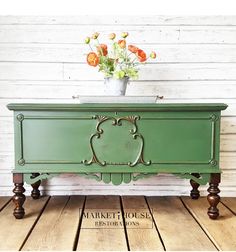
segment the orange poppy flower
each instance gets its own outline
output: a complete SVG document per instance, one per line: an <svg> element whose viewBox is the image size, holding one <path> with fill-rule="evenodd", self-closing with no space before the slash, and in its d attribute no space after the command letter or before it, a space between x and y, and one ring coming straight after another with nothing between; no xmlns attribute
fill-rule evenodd
<svg viewBox="0 0 236 252"><path fill-rule="evenodd" d="M124 49L126 46L126 41L124 40L120 40L119 39L118 44L120 47L120 48Z"/></svg>
<svg viewBox="0 0 236 252"><path fill-rule="evenodd" d="M143 50L139 49L136 53L136 57L137 56L139 61L142 62L146 61L147 60L146 55L146 54Z"/></svg>
<svg viewBox="0 0 236 252"><path fill-rule="evenodd" d="M99 58L96 53L92 52L90 52L87 56L87 63L91 66L96 67L99 63Z"/></svg>
<svg viewBox="0 0 236 252"><path fill-rule="evenodd" d="M139 49L139 48L133 45L129 45L128 48L129 51L133 53L136 53Z"/></svg>
<svg viewBox="0 0 236 252"><path fill-rule="evenodd" d="M101 45L97 46L97 51L99 56L104 55L102 56L106 56L108 53L107 49L107 45L103 44L99 44Z"/></svg>

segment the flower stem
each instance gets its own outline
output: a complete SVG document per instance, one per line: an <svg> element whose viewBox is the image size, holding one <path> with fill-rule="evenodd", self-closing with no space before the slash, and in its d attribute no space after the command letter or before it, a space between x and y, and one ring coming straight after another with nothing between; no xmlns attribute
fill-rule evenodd
<svg viewBox="0 0 236 252"><path fill-rule="evenodd" d="M88 44L91 50L93 51L93 49L90 44Z"/></svg>
<svg viewBox="0 0 236 252"><path fill-rule="evenodd" d="M98 38L96 39L98 44L98 46L102 57L103 55L104 57L103 52L103 51L100 45Z"/></svg>

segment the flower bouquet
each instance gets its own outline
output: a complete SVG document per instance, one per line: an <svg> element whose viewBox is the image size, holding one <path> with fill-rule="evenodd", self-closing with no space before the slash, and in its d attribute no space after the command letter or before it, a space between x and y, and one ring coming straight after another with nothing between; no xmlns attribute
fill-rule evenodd
<svg viewBox="0 0 236 252"><path fill-rule="evenodd" d="M87 64L94 67L98 67L98 71L104 74L105 93L115 95L124 95L126 88L129 79L138 79L138 66L145 63L149 58L156 59L156 54L153 50L148 57L145 52L141 49L133 45L127 45L127 38L129 34L126 32L122 32L120 40L116 41L116 33L111 33L108 38L112 41L110 50L108 50L108 46L99 42L99 33L97 32L92 35L93 36L85 38L85 43L88 44L91 51L87 55Z"/></svg>

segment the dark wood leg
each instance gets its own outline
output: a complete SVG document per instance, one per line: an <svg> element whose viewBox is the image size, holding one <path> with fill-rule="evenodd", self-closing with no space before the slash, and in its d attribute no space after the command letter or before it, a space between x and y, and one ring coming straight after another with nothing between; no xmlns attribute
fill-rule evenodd
<svg viewBox="0 0 236 252"><path fill-rule="evenodd" d="M24 194L25 190L23 186L24 183L23 178L23 174L13 174L13 180L15 187L13 190L14 194L13 198L12 199L13 203L15 204L15 208L13 214L14 215L16 219L21 219L24 217L25 213L23 206L25 200L25 196Z"/></svg>
<svg viewBox="0 0 236 252"><path fill-rule="evenodd" d="M31 184L31 185L33 189L31 192L31 197L34 199L39 199L40 195L40 190L38 189L41 183L40 179L39 181L35 182L37 183ZM34 178L40 175L39 173L32 173L32 178Z"/></svg>
<svg viewBox="0 0 236 252"><path fill-rule="evenodd" d="M214 174L211 174L210 182L209 183L209 187L207 191L209 192L208 196L207 197L208 203L209 201L210 206L208 209L208 216L212 219L217 219L217 218L219 215L219 211L217 207L218 204L220 200L220 196L218 194L220 191L218 187L218 186L220 182L220 174L218 173Z"/></svg>
<svg viewBox="0 0 236 252"><path fill-rule="evenodd" d="M191 179L190 182L191 185L193 189L191 190L190 195L192 199L198 199L200 197L200 193L198 189L200 185L198 183ZM197 178L198 178L201 176L197 173L193 173L192 175L196 177Z"/></svg>

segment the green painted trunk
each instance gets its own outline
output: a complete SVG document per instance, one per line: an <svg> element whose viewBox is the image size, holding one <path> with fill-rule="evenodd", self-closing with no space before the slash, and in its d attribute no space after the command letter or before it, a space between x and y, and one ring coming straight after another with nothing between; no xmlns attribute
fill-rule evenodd
<svg viewBox="0 0 236 252"><path fill-rule="evenodd" d="M144 177L158 173L199 173L203 174L220 172L219 164L220 112L228 106L224 104L9 104L8 108L14 111L15 139L15 166L14 173L55 173L72 172L94 178L98 181L102 180L106 183L112 182L117 185L123 182L128 183L142 173Z"/></svg>

